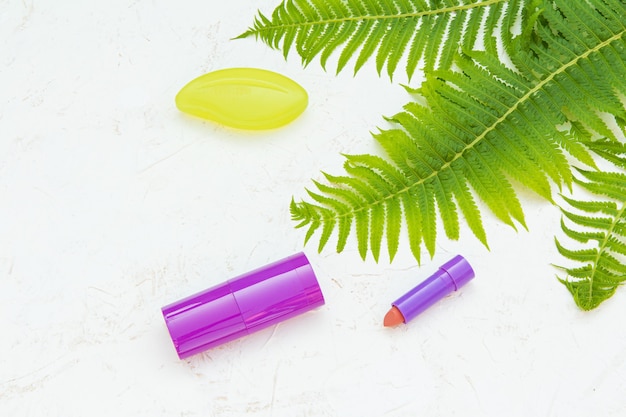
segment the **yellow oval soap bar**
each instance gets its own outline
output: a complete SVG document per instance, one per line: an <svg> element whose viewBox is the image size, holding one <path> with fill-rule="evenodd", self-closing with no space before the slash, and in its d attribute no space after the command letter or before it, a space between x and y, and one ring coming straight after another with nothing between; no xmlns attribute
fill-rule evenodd
<svg viewBox="0 0 626 417"><path fill-rule="evenodd" d="M300 85L285 76L271 71L253 68L231 68L211 72L194 79L181 89L176 98L176 106L183 112L236 128L256 130L278 128L294 120L304 111L308 104L308 95Z"/></svg>

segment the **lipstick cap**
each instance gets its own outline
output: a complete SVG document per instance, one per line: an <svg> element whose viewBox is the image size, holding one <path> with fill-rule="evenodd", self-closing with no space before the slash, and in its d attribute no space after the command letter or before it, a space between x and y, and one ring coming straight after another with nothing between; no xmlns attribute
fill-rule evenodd
<svg viewBox="0 0 626 417"><path fill-rule="evenodd" d="M324 299L314 272L304 253L299 253L236 277L213 287L175 302L162 308L163 316L178 356L182 359L278 323L324 304Z"/></svg>
<svg viewBox="0 0 626 417"><path fill-rule="evenodd" d="M459 255L453 258L441 266L435 273L404 295L392 303L402 314L406 322L407 322L450 293L457 290L471 280L475 275L472 268L465 258Z"/></svg>

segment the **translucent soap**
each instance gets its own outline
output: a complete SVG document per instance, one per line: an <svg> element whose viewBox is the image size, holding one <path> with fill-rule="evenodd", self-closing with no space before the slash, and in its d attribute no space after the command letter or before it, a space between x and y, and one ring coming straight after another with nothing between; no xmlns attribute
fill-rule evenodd
<svg viewBox="0 0 626 417"><path fill-rule="evenodd" d="M271 129L283 126L294 120L304 111L308 104L308 94L299 84L287 77L271 71L254 68L229 68L208 73L193 80L183 87L176 96L176 106L183 112L235 128L254 130Z"/></svg>

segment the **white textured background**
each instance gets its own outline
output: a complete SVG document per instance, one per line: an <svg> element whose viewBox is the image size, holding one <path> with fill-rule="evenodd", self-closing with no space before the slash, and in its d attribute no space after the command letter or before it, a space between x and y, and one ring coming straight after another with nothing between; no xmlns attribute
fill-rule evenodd
<svg viewBox="0 0 626 417"><path fill-rule="evenodd" d="M581 313L555 278L553 236L559 230L557 209L523 192L529 230L515 231L485 216L491 252L478 244L465 227L460 242L439 241L436 257L417 268L404 241L395 263L361 261L353 245L339 256L329 249L318 255L314 244L304 248L317 273L328 303L323 308L187 360L178 361L161 317L160 306L302 249L303 231L294 230L287 207L292 196L299 198L322 170L340 174L341 153L378 152L368 133L386 125L381 116L394 114L408 98L402 89L367 67L354 79L349 70L337 77L320 69L317 60L304 70L295 55L286 63L280 53L250 39L231 41L251 24L258 8L269 13L279 2L267 0L219 1L111 1L105 2L2 0L0 12L0 416L214 416L218 417L251 416L626 416L626 294L623 290L593 313ZM208 71L237 66L254 66L277 71L297 81L310 93L310 106L297 121L281 130L257 133L235 131L183 115L174 108L173 97L186 82ZM459 252L474 266L478 278L407 325L393 329L382 328L382 319L391 302Z"/></svg>

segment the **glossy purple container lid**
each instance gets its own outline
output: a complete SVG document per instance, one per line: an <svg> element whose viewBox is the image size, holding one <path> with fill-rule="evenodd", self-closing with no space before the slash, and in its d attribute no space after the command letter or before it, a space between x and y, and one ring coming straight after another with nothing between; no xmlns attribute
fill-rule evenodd
<svg viewBox="0 0 626 417"><path fill-rule="evenodd" d="M302 252L236 277L218 285L161 308L170 335L178 354L181 359L203 351L280 322L325 304L324 299L314 272L306 256Z"/></svg>

